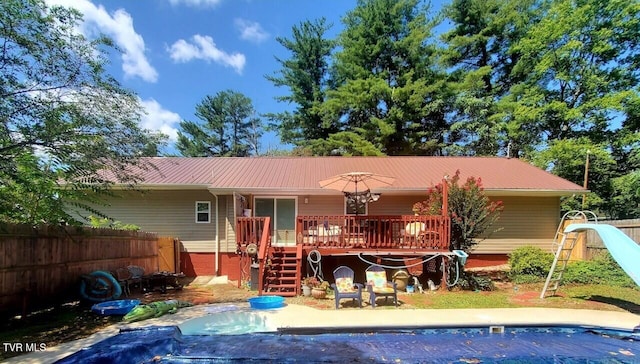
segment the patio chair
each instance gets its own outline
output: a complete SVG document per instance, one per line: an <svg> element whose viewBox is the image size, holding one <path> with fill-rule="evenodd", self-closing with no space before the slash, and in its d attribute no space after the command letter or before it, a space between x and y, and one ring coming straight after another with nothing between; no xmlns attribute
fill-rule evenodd
<svg viewBox="0 0 640 364"><path fill-rule="evenodd" d="M127 297L130 295L130 284L133 282L132 275L129 269L125 267L120 267L122 268L117 268L114 275L116 279L120 285L122 289L124 296Z"/></svg>
<svg viewBox="0 0 640 364"><path fill-rule="evenodd" d="M333 275L334 275L335 283L331 284L335 294L335 301L336 309L339 309L339 305L340 299L347 298L351 298L354 303L357 298L360 309L362 306L362 293L363 285L359 283L354 283L354 271L350 268L346 266L340 266L334 270Z"/></svg>
<svg viewBox="0 0 640 364"><path fill-rule="evenodd" d="M410 247L418 247L418 240L421 235L425 229L425 224L420 222L412 222L405 225L404 243L403 245Z"/></svg>
<svg viewBox="0 0 640 364"><path fill-rule="evenodd" d="M381 267L377 265L372 265L365 270L367 285L367 289L370 295L370 301L372 308L375 308L375 304L377 297L382 296L385 298L385 303L390 295L393 297L395 306L398 307L397 294L397 288L395 282L388 281L387 278L386 271Z"/></svg>
<svg viewBox="0 0 640 364"><path fill-rule="evenodd" d="M145 276L145 272L144 268L139 266L134 265L130 265L126 268L130 273L129 283L129 287L134 286L138 286L143 292L145 288L145 281L147 280Z"/></svg>

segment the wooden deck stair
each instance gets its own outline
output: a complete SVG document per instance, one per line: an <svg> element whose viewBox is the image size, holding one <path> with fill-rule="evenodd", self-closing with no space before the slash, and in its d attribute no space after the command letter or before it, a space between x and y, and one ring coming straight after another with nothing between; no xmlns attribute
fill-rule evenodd
<svg viewBox="0 0 640 364"><path fill-rule="evenodd" d="M267 262L264 269L264 283L261 295L277 295L289 297L298 295L301 282L301 275L302 245L295 247L270 247L269 250Z"/></svg>

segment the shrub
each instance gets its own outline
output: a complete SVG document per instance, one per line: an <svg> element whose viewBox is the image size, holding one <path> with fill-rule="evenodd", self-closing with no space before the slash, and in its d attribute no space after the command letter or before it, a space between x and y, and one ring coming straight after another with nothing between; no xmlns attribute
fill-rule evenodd
<svg viewBox="0 0 640 364"><path fill-rule="evenodd" d="M498 229L491 230L493 225L497 222L504 207L501 201L491 201L485 194L481 178L470 177L460 186L460 171L458 170L455 175L447 180L448 198L448 210L451 221L451 249L460 249L468 252L472 247L483 239L488 237ZM413 207L414 214L423 215L442 215L443 195L444 187L442 182L427 190L427 197L425 201L415 203Z"/></svg>
<svg viewBox="0 0 640 364"><path fill-rule="evenodd" d="M531 246L526 246L515 249L509 256L510 272L511 278L518 283L528 283L523 281L518 281L521 279L527 281L539 281L534 278L536 277L540 279L547 276L554 259L554 254L545 251L540 248Z"/></svg>
<svg viewBox="0 0 640 364"><path fill-rule="evenodd" d="M480 291L492 291L496 289L494 282L488 277L479 275L473 272L461 271L459 278L456 284L459 288L463 290Z"/></svg>
<svg viewBox="0 0 640 364"><path fill-rule="evenodd" d="M567 283L590 284L604 284L612 286L635 288L636 286L635 282L622 270L609 253L605 251L595 257L590 261L580 261L570 262L563 276L563 282Z"/></svg>
<svg viewBox="0 0 640 364"><path fill-rule="evenodd" d="M544 282L546 278L535 275L527 274L523 274L519 275L514 275L510 276L511 281L516 284L527 284Z"/></svg>
<svg viewBox="0 0 640 364"><path fill-rule="evenodd" d="M101 218L91 215L89 219L90 226L94 228L108 228L118 230L122 230L137 231L141 229L138 226L133 224L125 224L119 221L114 221L110 219L106 218Z"/></svg>

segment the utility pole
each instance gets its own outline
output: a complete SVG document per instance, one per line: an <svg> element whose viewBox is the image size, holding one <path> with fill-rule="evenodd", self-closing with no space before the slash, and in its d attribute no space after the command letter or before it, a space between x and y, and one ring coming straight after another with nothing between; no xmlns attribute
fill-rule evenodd
<svg viewBox="0 0 640 364"><path fill-rule="evenodd" d="M587 150L586 156L585 167L584 177L583 188L587 189L588 181L589 162L589 158L590 150ZM586 192L582 197L582 209L584 210L586 203Z"/></svg>

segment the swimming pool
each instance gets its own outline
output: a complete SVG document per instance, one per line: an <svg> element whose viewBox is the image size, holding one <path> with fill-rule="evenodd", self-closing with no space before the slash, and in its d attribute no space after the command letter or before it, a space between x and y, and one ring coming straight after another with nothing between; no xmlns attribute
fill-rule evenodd
<svg viewBox="0 0 640 364"><path fill-rule="evenodd" d="M239 363L259 361L297 363L335 363L354 362L377 363L450 363L640 363L640 335L635 332L583 326L519 326L408 328L342 328L333 330L325 328L281 328L274 331L268 315L250 310L229 308L173 326L157 326L121 330L119 334L62 359L57 363L93 363L97 362L138 363Z"/></svg>

